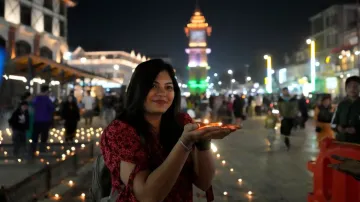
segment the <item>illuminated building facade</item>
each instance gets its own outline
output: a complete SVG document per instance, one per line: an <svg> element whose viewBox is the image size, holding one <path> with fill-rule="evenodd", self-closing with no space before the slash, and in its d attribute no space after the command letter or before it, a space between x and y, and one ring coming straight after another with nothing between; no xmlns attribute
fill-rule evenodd
<svg viewBox="0 0 360 202"><path fill-rule="evenodd" d="M189 37L189 44L186 52L189 56L188 62L189 78L188 86L191 93L205 93L208 86L208 84L206 80L208 71L211 68L208 64L208 56L211 52L211 48L207 48L207 36L211 36L212 29L207 23L205 18L202 14L198 8L197 8L194 13L190 20L185 29L186 36Z"/></svg>
<svg viewBox="0 0 360 202"><path fill-rule="evenodd" d="M112 84L108 83L103 85L104 87L109 88L117 88L121 87L121 84L126 85L130 82L131 77L133 71L136 67L140 63L150 59L139 53L135 54L134 50L130 53L123 51L94 51L86 52L79 46L75 51L64 56L66 60L69 65L80 69L89 72L93 73L118 82L118 84Z"/></svg>
<svg viewBox="0 0 360 202"><path fill-rule="evenodd" d="M6 49L10 57L13 58L30 54L37 55L60 62L62 61L62 55L68 50L67 39L67 8L76 5L72 0L33 0L29 1L9 0L0 0L0 46Z"/></svg>

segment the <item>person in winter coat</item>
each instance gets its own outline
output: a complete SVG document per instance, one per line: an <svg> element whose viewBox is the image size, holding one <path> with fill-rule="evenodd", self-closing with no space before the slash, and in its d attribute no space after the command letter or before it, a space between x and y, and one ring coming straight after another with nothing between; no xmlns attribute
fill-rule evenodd
<svg viewBox="0 0 360 202"><path fill-rule="evenodd" d="M27 142L31 139L33 131L34 121L34 111L32 105L32 94L29 92L25 92L21 97L20 102L28 102L28 106L29 120L29 128L26 132L26 136Z"/></svg>
<svg viewBox="0 0 360 202"><path fill-rule="evenodd" d="M298 112L298 102L296 96L291 96L289 92L288 88L283 88L282 91L283 96L279 98L278 105L280 115L282 120L281 121L281 126L280 131L281 133L284 137L284 141L286 146L289 151L290 147L290 142L289 137L293 128L295 119L296 119Z"/></svg>
<svg viewBox="0 0 360 202"><path fill-rule="evenodd" d="M74 140L78 122L79 122L80 118L80 114L79 109L77 103L72 96L68 96L66 101L63 103L62 116L62 117L65 121L64 125L65 129L65 141L68 142L73 142L73 140Z"/></svg>
<svg viewBox="0 0 360 202"><path fill-rule="evenodd" d="M346 79L345 86L347 95L346 99L340 102L334 114L332 121L332 127L336 132L336 139L337 141L353 143L360 144L360 99L359 95L360 91L360 76L353 76Z"/></svg>
<svg viewBox="0 0 360 202"><path fill-rule="evenodd" d="M28 103L24 101L22 102L21 102L19 107L14 111L10 119L9 120L9 124L12 129L13 133L12 137L13 145L13 152L15 156L19 156L21 154L25 154L26 150L26 132L29 128L29 120Z"/></svg>
<svg viewBox="0 0 360 202"><path fill-rule="evenodd" d="M323 139L327 137L332 138L334 138L334 133L331 127L331 122L334 110L331 105L331 97L329 96L324 96L321 101L321 104L316 107L315 110L314 117L316 129L318 146Z"/></svg>
<svg viewBox="0 0 360 202"><path fill-rule="evenodd" d="M235 118L236 125L241 126L243 117L244 117L243 109L245 104L243 99L238 95L235 95L235 99L233 103L233 105L232 107Z"/></svg>

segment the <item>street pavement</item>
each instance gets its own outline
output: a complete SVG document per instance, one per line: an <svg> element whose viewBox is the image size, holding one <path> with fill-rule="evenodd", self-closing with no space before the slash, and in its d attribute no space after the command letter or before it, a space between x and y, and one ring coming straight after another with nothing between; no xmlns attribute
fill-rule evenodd
<svg viewBox="0 0 360 202"><path fill-rule="evenodd" d="M287 151L278 130L275 143L270 150L266 136L267 131L264 127L264 121L261 117L252 119L246 121L242 130L235 133L223 140L214 142L217 146L220 157L217 161L218 173L214 181L215 193L219 196L226 191L228 197L223 197L222 201L249 201L272 202L306 202L307 194L312 188L312 180L311 173L307 171L306 163L310 160L314 160L318 152L315 136L315 130L311 121L307 124L307 128L303 130L298 130L294 131L291 137L292 147ZM252 191L252 197L245 200L243 195L247 195L247 190ZM236 179L242 179L242 186ZM224 159L226 161L225 165L221 164ZM229 171L232 167L233 172Z"/></svg>
<svg viewBox="0 0 360 202"><path fill-rule="evenodd" d="M307 194L312 188L312 180L311 173L307 171L306 166L307 161L315 159L318 152L315 137L315 130L310 120L306 129L294 131L291 137L292 147L288 152L283 143L279 134L278 134L271 150L266 139L266 130L263 126L264 119L260 117L247 120L242 129L223 140L217 141L213 141L219 151L214 153L217 168L215 178L213 182L215 201L236 201L267 202L306 202ZM84 201L81 197L82 193L87 194L91 183L91 171L88 171L82 181L68 191L61 197L61 201L71 202ZM194 202L201 202L206 201L203 193L194 187Z"/></svg>

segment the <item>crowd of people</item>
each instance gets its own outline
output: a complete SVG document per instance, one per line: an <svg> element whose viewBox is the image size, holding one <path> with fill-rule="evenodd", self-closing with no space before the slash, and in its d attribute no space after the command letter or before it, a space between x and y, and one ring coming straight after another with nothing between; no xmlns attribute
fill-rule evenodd
<svg viewBox="0 0 360 202"><path fill-rule="evenodd" d="M59 101L59 99L52 97L49 86L43 85L41 88L40 93L34 96L27 92L22 95L18 106L13 112L8 122L13 132L12 139L14 147L13 152L15 156L27 156L33 158L37 149L41 153L46 153L46 145L48 141L50 128L59 126L59 124L64 126L65 130L65 143L73 143L80 119L84 117L85 126L90 127L92 126L94 116L99 116L103 115L103 119L108 125L122 109L122 99L118 94L109 92L100 100L92 96L90 91L86 91L85 95L80 100L74 96L74 92L73 90L65 97ZM31 147L27 147L29 142Z"/></svg>

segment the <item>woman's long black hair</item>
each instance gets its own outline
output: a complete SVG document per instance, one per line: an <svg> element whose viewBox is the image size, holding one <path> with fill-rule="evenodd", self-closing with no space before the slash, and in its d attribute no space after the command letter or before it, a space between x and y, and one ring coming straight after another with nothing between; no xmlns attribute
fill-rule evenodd
<svg viewBox="0 0 360 202"><path fill-rule="evenodd" d="M146 121L144 116L145 112L144 105L146 98L153 85L156 78L160 72L165 71L168 73L173 83L174 89L174 99L172 104L170 107L162 116L160 128L160 142L166 152L170 152L173 147L177 142L183 131L183 126L179 122L178 118L180 110L181 94L177 81L175 77L175 72L172 66L159 59L154 59L142 63L137 66L133 74L126 93L125 100L124 110L116 119L126 122L135 128L139 135L146 137L152 132L152 126Z"/></svg>

